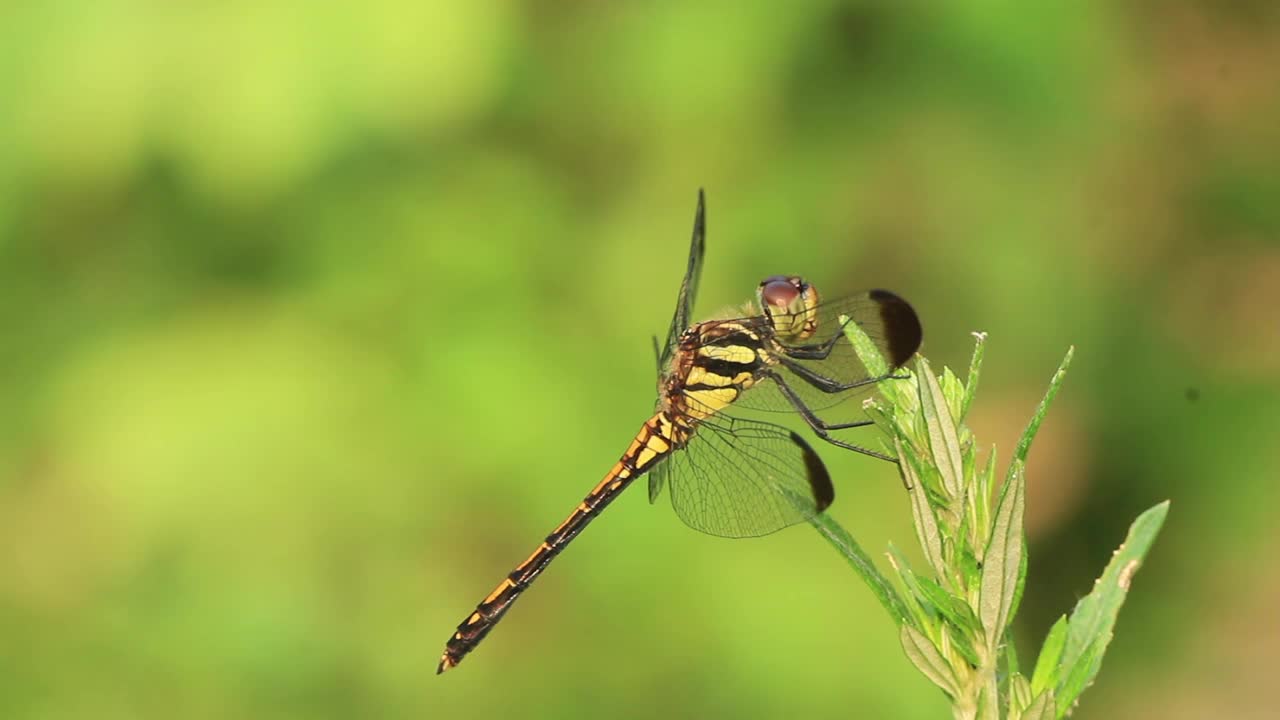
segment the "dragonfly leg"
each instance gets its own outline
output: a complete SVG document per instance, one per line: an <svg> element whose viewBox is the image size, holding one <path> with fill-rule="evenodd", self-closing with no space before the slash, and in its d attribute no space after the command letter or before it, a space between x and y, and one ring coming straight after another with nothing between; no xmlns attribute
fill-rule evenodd
<svg viewBox="0 0 1280 720"><path fill-rule="evenodd" d="M807 406L795 391L780 374L771 372L768 376L775 382L782 393L819 438L833 445L884 460L896 463L896 459L882 453L855 445L838 439L830 435L829 431L871 425L874 421L868 420L838 424L828 424L816 415L812 409Z"/></svg>
<svg viewBox="0 0 1280 720"><path fill-rule="evenodd" d="M843 383L820 374L805 366L786 357L779 358L783 366L794 373L802 380L823 392L832 394L894 378L893 374L859 379L849 383Z"/></svg>
<svg viewBox="0 0 1280 720"><path fill-rule="evenodd" d="M844 328L853 319L847 318L841 326L840 331L823 343L800 346L780 346L786 358L801 360L825 360L841 340L845 339ZM858 382L852 385L848 385L844 389L855 387L866 382L876 382L887 379L908 379L911 375L900 375L886 374L886 375ZM789 363L788 367L792 367Z"/></svg>

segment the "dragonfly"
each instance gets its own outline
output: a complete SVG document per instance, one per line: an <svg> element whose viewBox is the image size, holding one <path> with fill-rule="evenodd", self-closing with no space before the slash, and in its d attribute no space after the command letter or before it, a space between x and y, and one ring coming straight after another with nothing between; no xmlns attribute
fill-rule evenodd
<svg viewBox="0 0 1280 720"><path fill-rule="evenodd" d="M817 438L838 447L893 462L894 458L845 440L835 432L873 424L865 417L841 423L833 415L846 401L894 375L919 348L923 335L918 315L904 299L886 290L870 290L823 303L816 288L798 276L771 275L758 285L755 303L728 317L690 323L705 251L706 221L705 194L699 190L688 263L664 347L655 349L659 371L657 405L615 465L560 524L476 606L448 639L436 673L452 669L483 640L553 559L637 478L648 474L649 502L656 502L665 486L676 514L687 526L712 535L735 538L762 536L810 519L826 510L834 500L834 487L823 461L800 433L753 416L751 411L795 413ZM888 374L872 375L860 361L843 331L847 323L856 323L875 344L890 367Z"/></svg>

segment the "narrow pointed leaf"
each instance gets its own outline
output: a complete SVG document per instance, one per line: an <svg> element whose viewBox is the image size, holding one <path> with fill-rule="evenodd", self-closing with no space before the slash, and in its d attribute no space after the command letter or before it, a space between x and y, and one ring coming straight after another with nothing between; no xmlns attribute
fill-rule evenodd
<svg viewBox="0 0 1280 720"><path fill-rule="evenodd" d="M1015 644L1013 640L1011 627L1006 627L1001 646L1001 654L1004 660L1006 677L1021 676L1020 664Z"/></svg>
<svg viewBox="0 0 1280 720"><path fill-rule="evenodd" d="M918 670L951 697L955 698L958 694L956 682L949 666L937 649L927 638L914 628L904 624L900 631L900 639L905 653Z"/></svg>
<svg viewBox="0 0 1280 720"><path fill-rule="evenodd" d="M919 396L932 456L941 475L944 488L952 499L959 497L962 477L961 451L954 422L941 389L926 360L922 357L918 359Z"/></svg>
<svg viewBox="0 0 1280 720"><path fill-rule="evenodd" d="M912 463L904 458L901 442L895 439L895 447L901 460L900 468L911 488L908 492L913 516L913 523L922 549L928 562L935 573L942 577L946 574L943 552L943 542L938 526L936 517L927 497L927 491L912 467Z"/></svg>
<svg viewBox="0 0 1280 720"><path fill-rule="evenodd" d="M1028 569L1028 552L1025 532L1020 532L1022 539L1021 559L1018 567L1013 597L1008 610L1007 616L1009 619L1016 617L1018 611L1025 587L1025 582Z"/></svg>
<svg viewBox="0 0 1280 720"><path fill-rule="evenodd" d="M1067 714L1083 692L1091 683L1101 665L1102 656L1105 651L1106 641L1098 637L1097 641L1088 645L1072 666L1064 670L1065 674L1056 693L1059 716Z"/></svg>
<svg viewBox="0 0 1280 720"><path fill-rule="evenodd" d="M1070 617L1058 673L1065 678L1060 681L1057 694L1059 707L1068 707L1093 680L1101 663L1102 656L1113 635L1114 624L1126 597L1132 580L1160 530L1168 511L1169 502L1165 501L1145 511L1133 523L1124 542L1117 550L1090 593L1078 602Z"/></svg>
<svg viewBox="0 0 1280 720"><path fill-rule="evenodd" d="M1047 635L1037 659L1031 682L1031 688L1034 693L1038 694L1047 688L1054 687L1058 684L1058 671L1067 636L1068 624L1066 615L1062 615L1051 628Z"/></svg>
<svg viewBox="0 0 1280 720"><path fill-rule="evenodd" d="M887 376L892 370L881 354L875 344L857 323L850 322L844 325L846 336L854 347L855 352L872 377ZM891 404L897 404L901 393L899 380L888 380L878 384L878 390ZM847 318L841 315L840 319L843 324Z"/></svg>
<svg viewBox="0 0 1280 720"><path fill-rule="evenodd" d="M1033 699L1034 695L1026 678L1020 675L1012 675L1009 679L1007 687L1009 705L1011 709L1020 709L1028 707Z"/></svg>
<svg viewBox="0 0 1280 720"><path fill-rule="evenodd" d="M996 447L992 445L987 461L982 471L976 474L976 487L973 495L975 507L975 518L976 528L989 528L992 515L993 489L995 485L995 477L997 456ZM985 543L975 543L975 552L985 553ZM977 561L982 562L985 557L978 557Z"/></svg>
<svg viewBox="0 0 1280 720"><path fill-rule="evenodd" d="M1059 367L1051 379L1049 387L1046 392L1027 427L1024 431L1015 449L1013 457L1015 461L1025 461L1029 452L1030 446L1052 402L1065 379L1066 372L1072 360L1074 353L1074 345L1068 349Z"/></svg>
<svg viewBox="0 0 1280 720"><path fill-rule="evenodd" d="M966 416L976 394L979 383L986 343L985 342L987 336L985 332L976 332L972 334L976 338L975 346L968 371L964 397L958 421L962 421Z"/></svg>
<svg viewBox="0 0 1280 720"><path fill-rule="evenodd" d="M993 651L1006 626L1015 594L1023 557L1023 534L1022 525L1025 494L1025 477L1020 462L1015 461L1011 477L1005 487L996 510L991 537L986 549L980 589L979 612L989 643L988 650Z"/></svg>
<svg viewBox="0 0 1280 720"><path fill-rule="evenodd" d="M891 582L880 573L871 559L847 531L826 513L821 513L810 519L810 523L845 559L870 589L893 619L895 623L900 625L910 621L910 614Z"/></svg>
<svg viewBox="0 0 1280 720"><path fill-rule="evenodd" d="M1057 716L1057 709L1053 691L1051 690L1046 690L1037 696L1023 712L1021 716L1021 720L1054 720Z"/></svg>
<svg viewBox="0 0 1280 720"><path fill-rule="evenodd" d="M980 625L972 611L964 601L949 594L930 578L904 573L904 581L918 598L920 605L929 609L934 617L941 618L941 626L952 646L970 665L976 666L981 662L970 638L979 637ZM930 622L938 623L931 618Z"/></svg>
<svg viewBox="0 0 1280 720"><path fill-rule="evenodd" d="M919 585L919 578L911 568L909 563L893 543L889 543L887 555L890 564L897 573L906 591L902 597L914 620L913 625L918 629L930 632L937 623L939 612Z"/></svg>
<svg viewBox="0 0 1280 720"><path fill-rule="evenodd" d="M940 386L943 395L946 400L951 417L956 419L960 418L964 398L965 388L963 384L950 368L944 366L940 382Z"/></svg>
<svg viewBox="0 0 1280 720"><path fill-rule="evenodd" d="M962 657L964 662L975 668L980 665L980 659L971 639L972 635L967 630L962 630L960 626L947 624L943 626L943 631L946 636L951 648Z"/></svg>

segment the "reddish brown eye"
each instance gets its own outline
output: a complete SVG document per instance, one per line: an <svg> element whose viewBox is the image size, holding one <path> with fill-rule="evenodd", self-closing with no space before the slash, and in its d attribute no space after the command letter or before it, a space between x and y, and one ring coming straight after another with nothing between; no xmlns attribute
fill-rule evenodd
<svg viewBox="0 0 1280 720"><path fill-rule="evenodd" d="M790 307L800 296L800 291L788 278L781 276L772 276L761 283L760 297L766 305L782 309Z"/></svg>

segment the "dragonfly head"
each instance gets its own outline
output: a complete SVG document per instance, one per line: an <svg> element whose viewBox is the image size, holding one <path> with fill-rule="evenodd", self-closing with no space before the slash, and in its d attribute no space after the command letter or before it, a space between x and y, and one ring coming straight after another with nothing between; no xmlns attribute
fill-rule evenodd
<svg viewBox="0 0 1280 720"><path fill-rule="evenodd" d="M757 297L761 309L780 338L790 341L806 340L817 331L817 307L819 300L817 290L798 276L775 275L764 279L757 290Z"/></svg>

